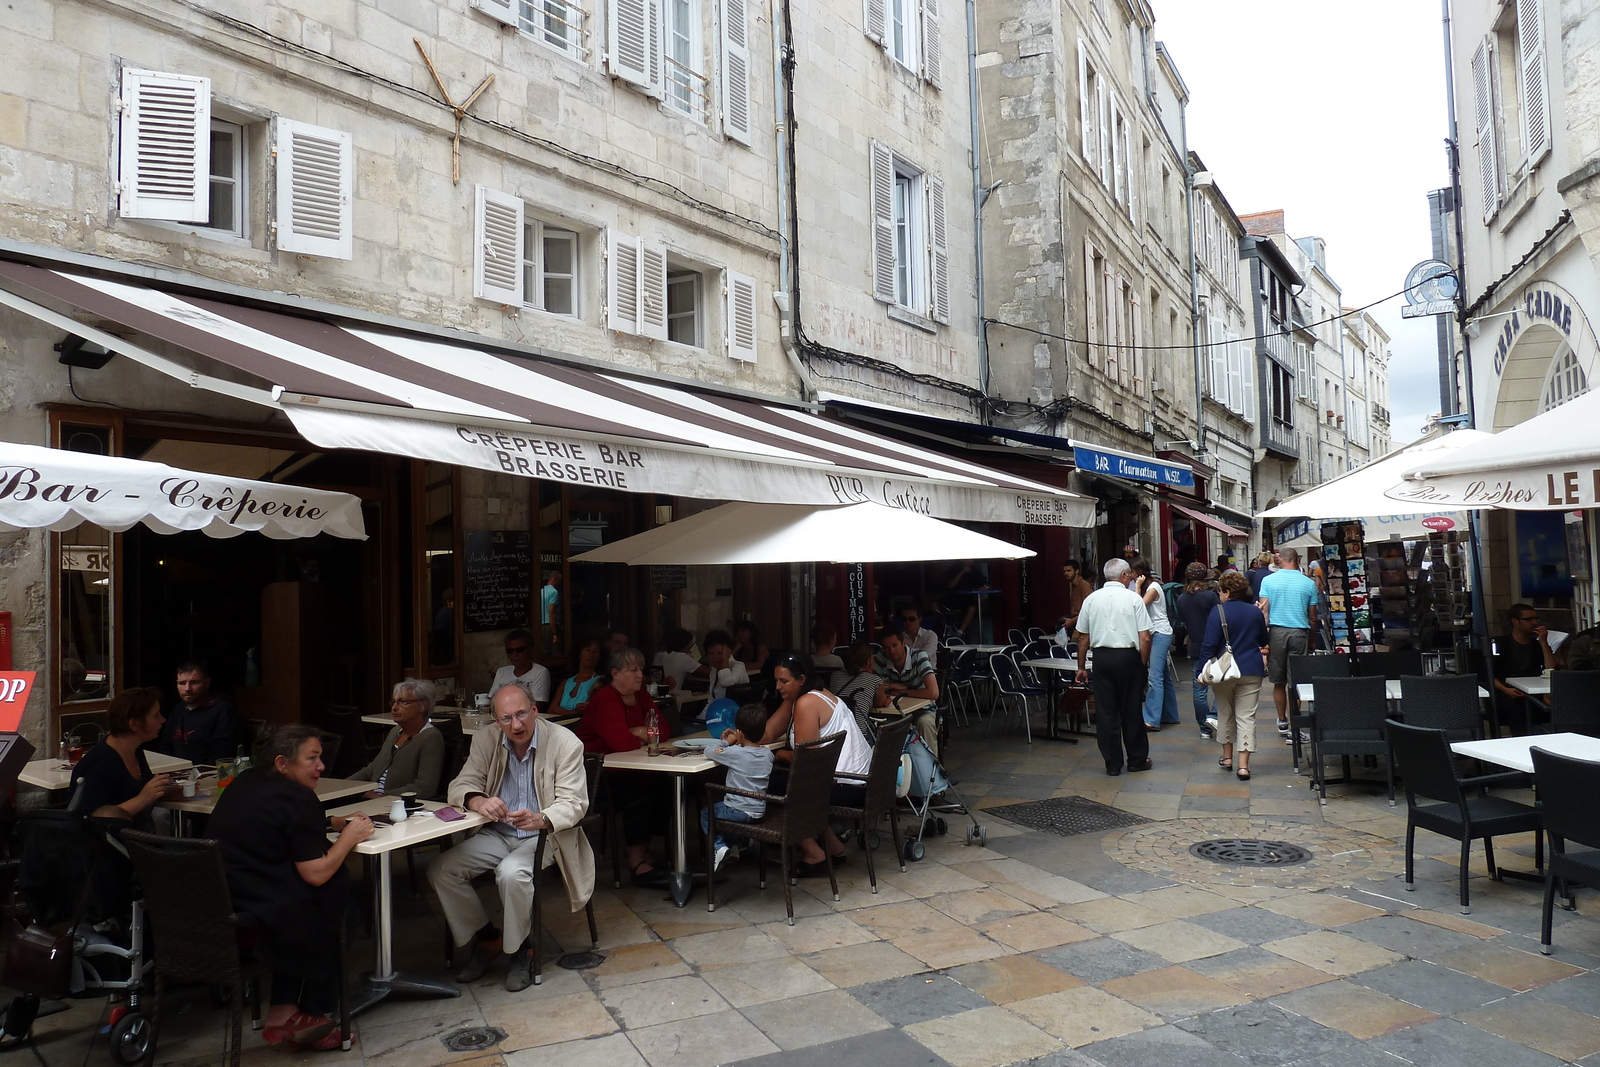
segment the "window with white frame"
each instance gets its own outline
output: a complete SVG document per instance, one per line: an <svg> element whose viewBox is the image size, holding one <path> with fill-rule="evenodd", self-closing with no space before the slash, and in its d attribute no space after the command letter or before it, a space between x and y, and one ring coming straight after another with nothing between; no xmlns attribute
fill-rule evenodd
<svg viewBox="0 0 1600 1067"><path fill-rule="evenodd" d="M865 0L864 27L865 34L877 43L892 60L935 88L942 87L942 38L940 30L940 4L947 0Z"/></svg>
<svg viewBox="0 0 1600 1067"><path fill-rule="evenodd" d="M588 33L587 14L582 5L571 0L517 0L517 24L522 33L579 61L585 61L588 56Z"/></svg>
<svg viewBox="0 0 1600 1067"><path fill-rule="evenodd" d="M873 215L873 285L875 298L941 322L949 322L950 279L944 182L900 157L882 142L874 141L870 144L871 200Z"/></svg>
<svg viewBox="0 0 1600 1067"><path fill-rule="evenodd" d="M474 213L474 296L512 307L527 307L553 314L576 317L580 315L581 235L577 230L552 218L536 217L519 197L478 185Z"/></svg>
<svg viewBox="0 0 1600 1067"><path fill-rule="evenodd" d="M211 146L210 158L209 213L203 227L238 237L246 236L247 182L246 177L245 128L240 124L214 118L211 122L210 142Z"/></svg>
<svg viewBox="0 0 1600 1067"><path fill-rule="evenodd" d="M576 317L580 315L577 290L580 256L579 234L573 230L535 218L525 222L523 268L525 305L548 313Z"/></svg>
<svg viewBox="0 0 1600 1067"><path fill-rule="evenodd" d="M704 347L704 297L703 276L699 271L669 260L666 284L667 340L694 347Z"/></svg>
<svg viewBox="0 0 1600 1067"><path fill-rule="evenodd" d="M1537 166L1550 149L1551 127L1542 0L1516 0L1505 5L1501 19L1479 43L1471 58L1472 106L1475 146L1478 158L1481 207L1485 223L1491 219L1525 172Z"/></svg>
<svg viewBox="0 0 1600 1067"><path fill-rule="evenodd" d="M1556 364L1545 386L1541 400L1541 411L1557 407L1588 391L1589 385L1587 375L1575 352L1569 349Z"/></svg>
<svg viewBox="0 0 1600 1067"><path fill-rule="evenodd" d="M1085 361L1092 366L1101 365L1106 351L1101 346L1107 343L1111 334L1108 319L1110 305L1105 298L1109 277L1106 257L1102 251L1090 241L1085 241L1084 295L1086 344L1085 349Z"/></svg>
<svg viewBox="0 0 1600 1067"><path fill-rule="evenodd" d="M1079 39L1079 93L1081 138L1080 151L1084 163L1105 181L1106 148L1105 117L1107 106L1107 97L1104 78L1095 62L1091 59L1086 43Z"/></svg>
<svg viewBox="0 0 1600 1067"><path fill-rule="evenodd" d="M663 0L663 46L664 100L667 106L698 121L705 121L709 107L709 81L704 72L704 55L700 40L700 10L698 0Z"/></svg>

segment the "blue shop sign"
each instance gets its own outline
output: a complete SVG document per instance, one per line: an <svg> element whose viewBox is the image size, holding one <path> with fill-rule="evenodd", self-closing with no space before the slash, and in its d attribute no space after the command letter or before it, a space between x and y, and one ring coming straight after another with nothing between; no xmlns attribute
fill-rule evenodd
<svg viewBox="0 0 1600 1067"><path fill-rule="evenodd" d="M1153 458L1128 455L1112 451L1086 447L1073 442L1075 462L1080 470L1131 480L1148 482L1175 487L1193 487L1195 483L1192 470L1184 466L1166 462Z"/></svg>

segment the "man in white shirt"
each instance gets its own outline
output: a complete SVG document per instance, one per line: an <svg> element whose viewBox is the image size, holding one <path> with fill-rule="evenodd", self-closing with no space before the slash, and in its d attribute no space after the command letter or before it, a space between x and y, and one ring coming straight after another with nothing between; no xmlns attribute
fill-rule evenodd
<svg viewBox="0 0 1600 1067"><path fill-rule="evenodd" d="M704 645L706 663L692 673L708 680L708 700L713 701L726 697L729 686L749 684L748 671L745 664L733 658L733 639L725 630L712 630L705 636Z"/></svg>
<svg viewBox="0 0 1600 1067"><path fill-rule="evenodd" d="M904 641L910 650L925 652L931 665L937 662L938 636L934 631L921 627L922 616L918 608L913 604L901 610L901 618Z"/></svg>
<svg viewBox="0 0 1600 1067"><path fill-rule="evenodd" d="M1104 564L1105 585L1085 598L1076 623L1079 668L1075 678L1080 685L1090 681L1086 667L1091 647L1094 651L1093 691L1095 695L1097 742L1109 776L1120 775L1125 765L1130 772L1150 770L1152 766L1142 712L1151 646L1151 621L1142 598L1128 586L1134 576L1126 559L1115 558Z"/></svg>
<svg viewBox="0 0 1600 1067"><path fill-rule="evenodd" d="M497 671L490 687L490 698L507 684L522 683L536 702L541 712L547 709L550 702L552 683L550 672L542 665L534 662L534 638L528 629L518 628L509 632L505 640L505 651L509 663Z"/></svg>

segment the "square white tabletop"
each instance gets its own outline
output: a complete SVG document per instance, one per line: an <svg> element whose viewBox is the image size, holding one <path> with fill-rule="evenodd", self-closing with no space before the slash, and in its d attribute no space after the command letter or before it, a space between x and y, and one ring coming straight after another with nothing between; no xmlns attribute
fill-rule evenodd
<svg viewBox="0 0 1600 1067"><path fill-rule="evenodd" d="M422 811L414 813L403 822L394 825L376 824L373 836L356 846L355 851L362 854L378 855L464 831L469 831L485 824L488 820L476 812L466 811L459 820L447 821L438 818L432 813L449 805L425 800ZM387 813L392 802L392 798L378 798L330 809L328 815L344 817L359 812L373 816Z"/></svg>
<svg viewBox="0 0 1600 1067"><path fill-rule="evenodd" d="M1531 750L1536 747L1569 757L1600 762L1600 739L1577 733L1555 733L1452 743L1451 748L1456 754L1474 758L1527 773L1533 773Z"/></svg>
<svg viewBox="0 0 1600 1067"><path fill-rule="evenodd" d="M1038 669L1075 672L1077 668L1077 662L1076 657L1068 658L1051 657L1047 658L1028 659L1021 661L1023 665Z"/></svg>
<svg viewBox="0 0 1600 1067"><path fill-rule="evenodd" d="M1402 681L1398 679L1386 679L1385 686L1386 699L1391 702L1398 702L1402 700ZM1310 704L1314 702L1314 683L1297 683L1296 688L1297 696L1302 704ZM1480 685L1477 689L1479 700L1488 699L1489 695L1487 690Z"/></svg>
<svg viewBox="0 0 1600 1067"><path fill-rule="evenodd" d="M17 778L21 782L47 790L66 789L70 783L72 766L56 758L29 761ZM152 772L158 774L190 770L193 765L191 761L147 750L145 755Z"/></svg>
<svg viewBox="0 0 1600 1067"><path fill-rule="evenodd" d="M994 653L1002 651L1011 646L995 644L982 644L950 643L943 647L956 652L969 652Z"/></svg>
<svg viewBox="0 0 1600 1067"><path fill-rule="evenodd" d="M156 806L195 814L211 814L217 803L217 779L215 775L209 775L201 778L197 784L197 795L192 798L177 797L160 800ZM320 779L315 790L318 800L325 804L361 795L374 787L374 783L367 781L346 780L325 777Z"/></svg>
<svg viewBox="0 0 1600 1067"><path fill-rule="evenodd" d="M1551 693L1551 679L1547 676L1541 675L1537 676L1508 678L1505 680L1507 684L1527 695L1534 696L1545 696Z"/></svg>

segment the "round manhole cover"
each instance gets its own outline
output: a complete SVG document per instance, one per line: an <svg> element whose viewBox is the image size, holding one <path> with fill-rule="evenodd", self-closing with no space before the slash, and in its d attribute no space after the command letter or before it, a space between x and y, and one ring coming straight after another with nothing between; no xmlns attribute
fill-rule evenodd
<svg viewBox="0 0 1600 1067"><path fill-rule="evenodd" d="M1232 866L1271 867L1291 866L1305 863L1312 858L1312 852L1290 842L1240 838L1225 838L1203 841L1190 846L1189 853L1215 863Z"/></svg>
<svg viewBox="0 0 1600 1067"><path fill-rule="evenodd" d="M606 958L604 954L590 951L565 954L557 960L557 965L564 969L576 971L590 969L600 966Z"/></svg>
<svg viewBox="0 0 1600 1067"><path fill-rule="evenodd" d="M496 1046L508 1036L505 1031L495 1027L464 1027L444 1035L441 1039L446 1048L455 1052L464 1052L486 1050Z"/></svg>

